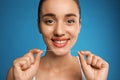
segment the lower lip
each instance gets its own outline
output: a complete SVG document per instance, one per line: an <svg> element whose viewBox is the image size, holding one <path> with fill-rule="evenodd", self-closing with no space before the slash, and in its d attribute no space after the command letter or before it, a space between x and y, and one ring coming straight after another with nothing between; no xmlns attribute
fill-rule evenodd
<svg viewBox="0 0 120 80"><path fill-rule="evenodd" d="M53 45L58 48L62 48L66 46L68 42L68 40L64 43L60 44L53 41Z"/></svg>

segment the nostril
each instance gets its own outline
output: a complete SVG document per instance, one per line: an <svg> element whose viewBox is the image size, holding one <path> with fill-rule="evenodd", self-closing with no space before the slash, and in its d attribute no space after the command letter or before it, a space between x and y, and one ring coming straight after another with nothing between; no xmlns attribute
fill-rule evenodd
<svg viewBox="0 0 120 80"><path fill-rule="evenodd" d="M61 37L65 35L66 34L54 34L55 37Z"/></svg>

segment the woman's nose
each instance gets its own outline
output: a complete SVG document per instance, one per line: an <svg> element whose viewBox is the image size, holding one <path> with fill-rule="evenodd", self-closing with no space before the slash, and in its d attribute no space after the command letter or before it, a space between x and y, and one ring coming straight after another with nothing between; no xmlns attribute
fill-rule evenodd
<svg viewBox="0 0 120 80"><path fill-rule="evenodd" d="M58 23L55 27L54 31L54 35L57 37L61 37L65 35L65 28L63 24L64 23Z"/></svg>

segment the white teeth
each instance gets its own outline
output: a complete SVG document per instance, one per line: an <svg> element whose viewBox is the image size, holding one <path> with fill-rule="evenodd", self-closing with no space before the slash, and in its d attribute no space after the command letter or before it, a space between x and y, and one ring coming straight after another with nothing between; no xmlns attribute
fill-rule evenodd
<svg viewBox="0 0 120 80"><path fill-rule="evenodd" d="M63 40L65 41L53 41L56 43L61 44L66 43L67 40Z"/></svg>
<svg viewBox="0 0 120 80"><path fill-rule="evenodd" d="M66 41L61 41L61 44L68 42Z"/></svg>
<svg viewBox="0 0 120 80"><path fill-rule="evenodd" d="M60 44L62 42L60 41L53 41L56 43Z"/></svg>

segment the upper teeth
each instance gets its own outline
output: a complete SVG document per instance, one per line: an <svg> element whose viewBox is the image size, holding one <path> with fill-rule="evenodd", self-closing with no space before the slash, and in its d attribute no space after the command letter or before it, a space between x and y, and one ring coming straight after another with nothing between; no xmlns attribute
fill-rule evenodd
<svg viewBox="0 0 120 80"><path fill-rule="evenodd" d="M56 43L61 44L66 42L68 40L65 40L61 41L53 41Z"/></svg>

